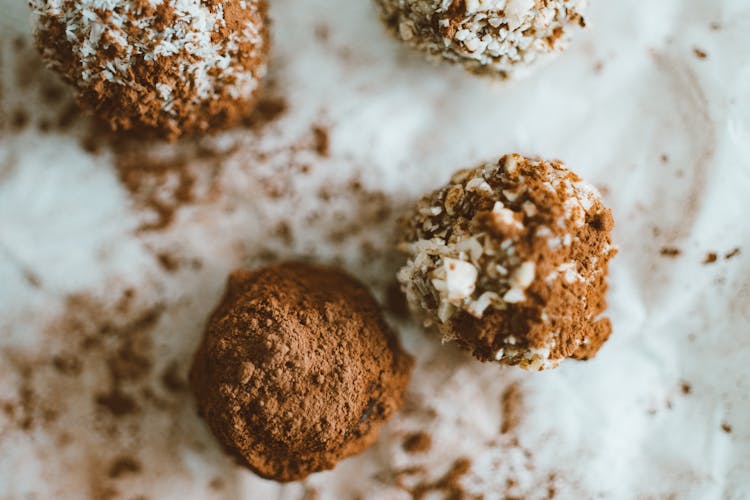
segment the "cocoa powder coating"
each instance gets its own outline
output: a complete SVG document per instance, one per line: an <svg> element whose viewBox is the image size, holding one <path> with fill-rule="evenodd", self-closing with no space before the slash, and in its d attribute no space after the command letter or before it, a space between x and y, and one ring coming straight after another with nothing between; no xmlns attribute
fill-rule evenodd
<svg viewBox="0 0 750 500"><path fill-rule="evenodd" d="M403 351L396 336L385 323L378 305L364 286L343 272L330 268L288 262L255 271L238 270L230 275L225 295L209 320L203 341L196 354L190 377L200 413L225 448L261 476L281 481L299 480L314 472L333 468L342 459L363 451L376 440L379 428L401 405L413 364L413 358Z"/></svg>

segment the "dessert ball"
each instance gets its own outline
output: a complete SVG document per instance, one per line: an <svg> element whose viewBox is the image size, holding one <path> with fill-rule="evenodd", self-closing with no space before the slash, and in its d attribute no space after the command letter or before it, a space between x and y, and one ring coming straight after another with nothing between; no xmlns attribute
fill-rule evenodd
<svg viewBox="0 0 750 500"><path fill-rule="evenodd" d="M472 72L506 78L522 73L533 63L545 56L564 49L572 31L585 25L581 12L587 0L376 0L381 10L381 16L386 25L395 36L412 46L425 52L433 59L462 64Z"/></svg>
<svg viewBox="0 0 750 500"><path fill-rule="evenodd" d="M201 414L224 447L260 476L281 481L299 480L314 472L333 468L341 459L363 451L376 440L379 428L402 404L413 361L402 349L397 338L384 322L378 305L363 285L339 270L298 263L284 263L256 271L235 271L230 275L225 295L209 320L203 341L195 357L190 378Z"/></svg>
<svg viewBox="0 0 750 500"><path fill-rule="evenodd" d="M37 45L47 63L75 87L80 105L108 122L113 130L131 130L171 139L181 135L224 128L235 124L252 111L265 72L269 44L265 0L31 0Z"/></svg>
<svg viewBox="0 0 750 500"><path fill-rule="evenodd" d="M588 359L594 356L611 332L610 320L600 317L606 306L608 262L616 254L610 235L614 225L611 211L604 206L597 191L558 161L546 161L509 154L496 162L457 172L447 186L423 198L403 223L399 247L409 258L397 276L412 308L421 313L428 325L435 324L446 341L455 341L482 361L494 361L531 370L554 368L565 358Z"/></svg>

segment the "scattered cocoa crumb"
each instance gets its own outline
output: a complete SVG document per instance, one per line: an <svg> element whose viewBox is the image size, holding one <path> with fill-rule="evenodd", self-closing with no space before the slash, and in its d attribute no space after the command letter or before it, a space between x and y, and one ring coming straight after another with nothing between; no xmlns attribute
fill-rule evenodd
<svg viewBox="0 0 750 500"><path fill-rule="evenodd" d="M276 237L278 237L285 246L290 246L294 243L294 238L293 233L291 227L288 222L284 221L278 223L274 231Z"/></svg>
<svg viewBox="0 0 750 500"><path fill-rule="evenodd" d="M61 354L53 356L52 361L53 367L61 374L69 376L78 376L82 371L82 363L75 355L65 355Z"/></svg>
<svg viewBox="0 0 750 500"><path fill-rule="evenodd" d="M35 273L29 269L24 269L23 274L24 278L31 287L38 289L42 287L42 282L40 277Z"/></svg>
<svg viewBox="0 0 750 500"><path fill-rule="evenodd" d="M522 419L523 403L523 398L519 382L512 382L503 392L501 398L501 409L502 421L500 430L502 434L506 434L515 430L519 425Z"/></svg>
<svg viewBox="0 0 750 500"><path fill-rule="evenodd" d="M407 435L402 444L402 448L409 453L412 454L422 453L428 451L432 445L432 441L430 435L425 432L421 431Z"/></svg>
<svg viewBox="0 0 750 500"><path fill-rule="evenodd" d="M27 41L25 37L20 35L16 36L13 40L13 46L14 50L19 51L23 50L27 45Z"/></svg>
<svg viewBox="0 0 750 500"><path fill-rule="evenodd" d="M665 164L669 162L669 156L666 154L661 154L660 159L663 164Z"/></svg>
<svg viewBox="0 0 750 500"><path fill-rule="evenodd" d="M660 254L665 257L674 258L679 257L682 253L680 249L673 247L664 247L660 250Z"/></svg>
<svg viewBox="0 0 750 500"><path fill-rule="evenodd" d="M718 259L718 255L714 252L709 252L702 263L706 265L715 263Z"/></svg>
<svg viewBox="0 0 750 500"><path fill-rule="evenodd" d="M328 41L330 34L330 29L328 25L324 24L319 24L315 26L314 33L315 37L319 40L324 42Z"/></svg>
<svg viewBox="0 0 750 500"><path fill-rule="evenodd" d="M717 31L721 30L722 26L719 22L711 22L709 25L709 29L711 29L713 31Z"/></svg>
<svg viewBox="0 0 750 500"><path fill-rule="evenodd" d="M12 125L14 130L18 131L26 127L30 121L28 113L24 110L19 108L13 114L12 121Z"/></svg>
<svg viewBox="0 0 750 500"><path fill-rule="evenodd" d="M329 137L329 133L327 129L321 126L317 125L312 128L314 139L314 149L320 156L324 157L328 157L330 154Z"/></svg>
<svg viewBox="0 0 750 500"><path fill-rule="evenodd" d="M12 418L15 413L15 408L12 403L8 402L4 402L2 405L2 411L10 418Z"/></svg>
<svg viewBox="0 0 750 500"><path fill-rule="evenodd" d="M108 474L110 478L116 479L129 474L137 474L141 472L141 464L134 458L127 456L121 456L114 461L110 467Z"/></svg>
<svg viewBox="0 0 750 500"><path fill-rule="evenodd" d="M725 422L724 421L721 425L722 430L726 433L728 434L732 433L733 428L732 427L729 423Z"/></svg>
<svg viewBox="0 0 750 500"><path fill-rule="evenodd" d="M268 96L260 98L252 114L245 120L244 124L249 127L255 129L259 129L268 124L280 118L288 110L288 104L285 98L277 96Z"/></svg>
<svg viewBox="0 0 750 500"><path fill-rule="evenodd" d="M548 476L547 495L544 500L551 500L556 497L557 491L555 485L556 477L557 477L555 473L550 473Z"/></svg>
<svg viewBox="0 0 750 500"><path fill-rule="evenodd" d="M429 493L436 492L441 492L445 493L444 498L453 499L460 499L469 498L464 490L460 487L460 479L470 470L471 462L468 458L462 457L454 461L450 469L446 474L436 481L427 483L423 482L417 485L411 493L414 500L420 500L427 497Z"/></svg>
<svg viewBox="0 0 750 500"><path fill-rule="evenodd" d="M213 477L209 483L209 488L213 490L218 491L223 489L225 485L223 478L219 477Z"/></svg>
<svg viewBox="0 0 750 500"><path fill-rule="evenodd" d="M594 73L599 74L603 71L604 65L603 61L596 61L593 68L594 69Z"/></svg>
<svg viewBox="0 0 750 500"><path fill-rule="evenodd" d="M741 254L741 250L739 247L732 250L725 255L725 260L729 260Z"/></svg>
<svg viewBox="0 0 750 500"><path fill-rule="evenodd" d="M184 392L187 388L187 382L185 378L180 375L178 362L174 360L169 363L163 372L161 378L161 382L168 391L175 393Z"/></svg>
<svg viewBox="0 0 750 500"><path fill-rule="evenodd" d="M117 388L109 392L96 395L95 400L96 404L116 417L126 416L135 413L138 409L137 404L133 398L121 392Z"/></svg>
<svg viewBox="0 0 750 500"><path fill-rule="evenodd" d="M692 388L691 384L685 381L684 381L680 383L680 388L683 395L687 395L691 394L692 390Z"/></svg>
<svg viewBox="0 0 750 500"><path fill-rule="evenodd" d="M320 495L316 489L312 487L308 486L307 486L303 494L302 500L318 500L321 498Z"/></svg>
<svg viewBox="0 0 750 500"><path fill-rule="evenodd" d="M164 229L171 225L180 206L192 203L195 198L193 190L196 180L185 159L180 157L170 160L161 160L145 157L136 150L131 153L121 155L116 160L115 165L119 180L131 195L136 204L149 211L155 216L155 220L142 223L140 231L156 231ZM166 196L163 191L170 178L176 178L176 184Z"/></svg>
<svg viewBox="0 0 750 500"><path fill-rule="evenodd" d="M693 50L694 55L699 59L705 59L709 56L706 52L699 48L695 47Z"/></svg>
<svg viewBox="0 0 750 500"><path fill-rule="evenodd" d="M159 252L156 256L159 263L162 268L166 271L170 273L176 272L179 268L179 262L177 258L173 255L167 252Z"/></svg>
<svg viewBox="0 0 750 500"><path fill-rule="evenodd" d="M51 123L48 119L44 118L39 121L38 127L39 129L42 133L49 133L52 129L53 128Z"/></svg>
<svg viewBox="0 0 750 500"><path fill-rule="evenodd" d="M77 119L81 116L81 112L79 106L74 102L69 102L66 107L62 110L60 115L57 118L57 123L56 125L58 130L65 130L71 127Z"/></svg>

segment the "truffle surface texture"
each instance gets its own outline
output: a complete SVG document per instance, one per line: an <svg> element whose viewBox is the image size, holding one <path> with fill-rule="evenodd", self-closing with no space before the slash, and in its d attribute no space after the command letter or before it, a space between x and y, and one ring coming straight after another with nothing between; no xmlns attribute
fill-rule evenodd
<svg viewBox="0 0 750 500"><path fill-rule="evenodd" d="M200 412L215 435L227 450L261 476L280 481L299 480L314 472L333 468L342 459L363 451L375 441L380 427L402 404L414 360L402 350L397 338L384 322L380 308L365 287L348 275L338 270L299 263L283 263L256 271L235 271L230 275L225 295L209 320L203 341L196 354L190 377Z"/></svg>
<svg viewBox="0 0 750 500"><path fill-rule="evenodd" d="M422 315L427 325L435 325L445 340L455 341L482 361L494 361L531 370L554 368L565 358L588 359L593 357L612 332L610 321L601 317L606 305L608 263L616 253L610 234L614 224L611 211L604 206L598 192L559 162L508 155L496 162L457 172L448 185L423 198L412 213L403 219L399 248L409 259L397 276L412 308Z"/></svg>
<svg viewBox="0 0 750 500"><path fill-rule="evenodd" d="M533 64L550 55L562 51L568 44L571 32L585 26L582 13L587 0L375 0L380 8L381 17L389 31L399 39L413 47L423 51L433 60L443 60L464 65L471 72L503 78L525 75Z"/></svg>
<svg viewBox="0 0 750 500"><path fill-rule="evenodd" d="M172 139L181 135L213 131L234 125L251 112L257 99L261 81L265 74L269 42L265 0L30 0L37 45L46 63L76 88L79 105L108 123L113 130L127 130L143 135Z"/></svg>

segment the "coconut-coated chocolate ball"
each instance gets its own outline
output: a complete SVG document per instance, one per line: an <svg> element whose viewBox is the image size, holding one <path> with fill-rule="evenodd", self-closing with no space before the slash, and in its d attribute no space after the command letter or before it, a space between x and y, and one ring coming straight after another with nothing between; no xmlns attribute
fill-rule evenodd
<svg viewBox="0 0 750 500"><path fill-rule="evenodd" d="M30 0L37 46L48 65L75 87L80 105L108 123L113 130L131 130L173 140L181 135L215 130L234 125L251 112L257 99L261 81L266 72L266 63L269 44L265 0Z"/></svg>
<svg viewBox="0 0 750 500"><path fill-rule="evenodd" d="M395 36L411 46L425 52L432 59L461 64L467 69L475 73L505 78L526 74L532 65L564 49L572 32L585 26L582 13L586 0L375 0L380 8L381 17L387 27Z"/></svg>

